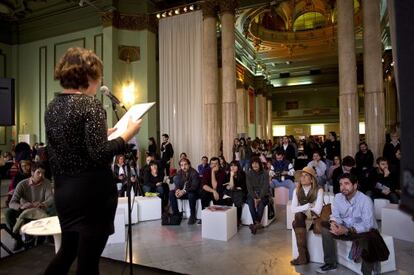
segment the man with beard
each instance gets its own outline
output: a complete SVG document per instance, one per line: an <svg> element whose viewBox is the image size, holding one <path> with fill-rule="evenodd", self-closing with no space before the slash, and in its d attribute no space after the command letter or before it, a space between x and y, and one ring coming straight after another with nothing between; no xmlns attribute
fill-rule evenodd
<svg viewBox="0 0 414 275"><path fill-rule="evenodd" d="M195 224L196 220L196 202L198 198L200 181L199 176L196 170L191 167L190 161L186 158L182 158L179 162L180 169L174 178L175 189L170 191L169 196L171 207L174 215L179 213L177 199L188 199L190 206L190 211L191 213L188 222L189 225Z"/></svg>
<svg viewBox="0 0 414 275"><path fill-rule="evenodd" d="M317 270L318 274L336 270L337 266L337 255L335 247L335 239L350 241L358 240L358 245L361 250L365 250L367 253L363 251L361 255L357 255L358 259L362 255L362 263L361 270L363 274L372 274L374 263L372 260L374 251L370 250L372 243L379 243L378 238L381 238L380 234L376 231L377 227L376 221L374 217L374 212L372 200L367 196L358 190L358 183L356 175L345 173L339 177L340 187L340 193L336 194L333 204L331 217L329 222L322 222L322 227L321 231L322 237L325 264ZM371 259L368 263L366 255Z"/></svg>

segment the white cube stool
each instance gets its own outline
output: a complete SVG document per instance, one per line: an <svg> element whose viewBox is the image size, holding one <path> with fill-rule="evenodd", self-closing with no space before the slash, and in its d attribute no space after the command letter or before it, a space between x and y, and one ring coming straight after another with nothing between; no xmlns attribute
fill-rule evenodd
<svg viewBox="0 0 414 275"><path fill-rule="evenodd" d="M275 204L280 205L286 205L289 200L289 189L285 187L276 187L275 189L274 187L274 191L275 197L274 195Z"/></svg>
<svg viewBox="0 0 414 275"><path fill-rule="evenodd" d="M320 263L324 263L324 258L322 242L322 238L320 234L314 234L313 231L308 231L307 236L307 242L310 259L311 262ZM292 230L292 255L293 259L297 258L299 256L297 247L296 236L294 230Z"/></svg>
<svg viewBox="0 0 414 275"><path fill-rule="evenodd" d="M291 210L291 206L292 202L290 199L286 205L286 225L287 229L292 229L292 223L294 219L294 215Z"/></svg>
<svg viewBox="0 0 414 275"><path fill-rule="evenodd" d="M183 212L183 218L189 218L191 214L190 206L189 204L189 200L187 199L182 199L184 200L178 199L177 200L178 208L180 212ZM201 219L201 212L202 210L201 199L197 199L196 204L196 219Z"/></svg>
<svg viewBox="0 0 414 275"><path fill-rule="evenodd" d="M359 274L362 274L361 269L361 263L356 263L348 258L349 252L352 246L352 241L344 241L336 240L337 248L338 263ZM396 270L395 255L393 237L381 234L384 240L390 253L389 257L387 261L381 262L381 273L391 272Z"/></svg>
<svg viewBox="0 0 414 275"><path fill-rule="evenodd" d="M158 197L144 197L140 196L135 198L138 204L138 220L141 221L156 220L161 219L161 199Z"/></svg>
<svg viewBox="0 0 414 275"><path fill-rule="evenodd" d="M381 215L382 209L390 204L390 201L386 199L374 199L374 211L375 217L377 220L381 220Z"/></svg>
<svg viewBox="0 0 414 275"><path fill-rule="evenodd" d="M125 217L125 212L123 208L117 208L115 216L114 224L115 230L114 234L110 235L108 239L107 244L124 243L126 239L125 236L125 225L124 221Z"/></svg>
<svg viewBox="0 0 414 275"><path fill-rule="evenodd" d="M207 208L202 211L202 238L218 240L223 241L227 241L233 237L237 232L237 207L232 207L227 210L223 211L212 211Z"/></svg>
<svg viewBox="0 0 414 275"><path fill-rule="evenodd" d="M118 199L118 204L117 209L122 209L124 212L124 224L127 225L128 223L128 198L126 197L121 197L119 198ZM131 215L131 223L134 224L138 222L138 218L137 201L133 199L134 197L131 198L131 203L133 203L133 205Z"/></svg>
<svg viewBox="0 0 414 275"><path fill-rule="evenodd" d="M382 231L381 229L382 234L389 235L397 239L414 242L414 222L411 217L411 216L402 211L398 208L398 204L390 204L382 209Z"/></svg>
<svg viewBox="0 0 414 275"><path fill-rule="evenodd" d="M245 203L242 209L241 222L242 225L248 225L253 224L253 221L248 204L246 203ZM276 214L272 219L269 219L268 212L268 206L265 206L263 216L261 222L261 224L265 227L266 227L272 223L276 218ZM275 210L276 212L276 208L274 208Z"/></svg>

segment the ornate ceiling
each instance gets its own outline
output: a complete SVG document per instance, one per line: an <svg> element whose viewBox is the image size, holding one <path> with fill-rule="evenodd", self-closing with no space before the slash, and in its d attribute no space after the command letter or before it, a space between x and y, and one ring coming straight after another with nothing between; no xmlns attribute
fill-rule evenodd
<svg viewBox="0 0 414 275"><path fill-rule="evenodd" d="M240 10L237 17L236 28L239 33L239 39L247 41L253 49L254 55L243 53L242 47L238 47L240 59L250 65L250 70L256 74L262 74L274 87L328 83L337 83L337 46L336 35L337 13L335 0L280 0L270 2L261 6ZM354 0L354 17L357 45L361 45L361 14L359 0Z"/></svg>

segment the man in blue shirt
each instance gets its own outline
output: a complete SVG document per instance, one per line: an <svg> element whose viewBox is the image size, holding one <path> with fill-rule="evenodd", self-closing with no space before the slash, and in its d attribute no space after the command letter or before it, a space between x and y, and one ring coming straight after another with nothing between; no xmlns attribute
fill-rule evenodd
<svg viewBox="0 0 414 275"><path fill-rule="evenodd" d="M367 241L366 234L363 234L377 228L376 221L374 217L373 205L372 200L361 192L357 190L358 184L357 178L354 174L345 173L339 177L340 189L340 193L336 194L333 204L330 222L323 224L321 232L322 236L324 255L324 260L325 264L315 271L319 273L324 273L336 270L337 266L337 255L335 247L335 239L348 240L353 240L358 239L363 247L362 242ZM367 262L362 259L362 265L361 270L363 274L371 274L375 263Z"/></svg>
<svg viewBox="0 0 414 275"><path fill-rule="evenodd" d="M208 160L207 156L203 156L201 159L201 164L199 164L197 168L198 172L198 174L199 174L201 178L205 170L209 167Z"/></svg>

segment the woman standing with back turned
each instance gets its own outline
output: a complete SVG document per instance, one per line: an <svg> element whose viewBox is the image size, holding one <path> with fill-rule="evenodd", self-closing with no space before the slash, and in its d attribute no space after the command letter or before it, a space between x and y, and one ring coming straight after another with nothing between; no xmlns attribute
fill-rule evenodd
<svg viewBox="0 0 414 275"><path fill-rule="evenodd" d="M127 143L139 130L141 121L135 122L129 121L127 130L119 137L111 141L107 140L108 132L106 118L106 113L101 103L94 97L101 82L103 66L101 61L92 51L81 48L69 48L55 68L55 79L59 81L64 90L51 101L45 114L46 135L48 142L48 151L54 177L55 187L55 202L62 232L62 241L60 249L46 270L44 274L66 274L77 256L77 274L99 274L99 260L108 238L114 231L113 223L117 204L117 189L113 179L110 165L114 155L124 153L127 149Z"/></svg>

